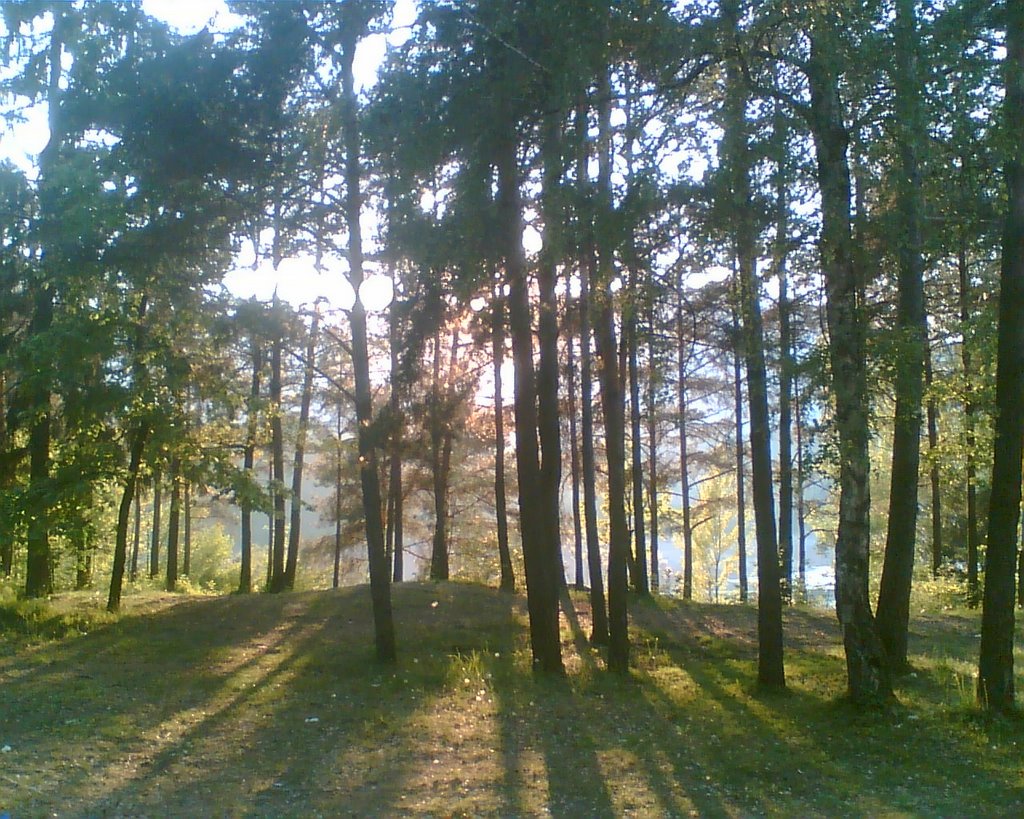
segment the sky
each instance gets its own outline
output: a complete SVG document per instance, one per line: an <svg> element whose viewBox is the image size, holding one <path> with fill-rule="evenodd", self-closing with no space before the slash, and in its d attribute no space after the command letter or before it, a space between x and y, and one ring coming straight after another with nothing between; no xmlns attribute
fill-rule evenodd
<svg viewBox="0 0 1024 819"><path fill-rule="evenodd" d="M349 308L355 299L353 291L344 275L345 269L329 265L319 274L312 256L301 256L282 260L277 270L266 260L256 260L252 245L248 244L237 259L234 268L225 276L224 284L234 295L245 298L253 296L267 301L276 290L280 297L296 306L313 303L318 297L327 299L333 307ZM148 13L173 25L183 33L195 33L207 25L213 30L228 30L241 24L242 18L230 13L222 0L143 0L143 7ZM412 0L400 0L395 4L390 35L378 34L365 38L357 48L354 70L357 87L364 90L376 82L377 72L385 57L387 45L398 46L406 40L408 28L415 21L415 7ZM385 309L391 300L392 291L389 279L369 269L361 294L365 307L372 312ZM373 225L364 225L364 235L372 236Z"/></svg>
<svg viewBox="0 0 1024 819"><path fill-rule="evenodd" d="M296 306L313 303L318 297L327 298L332 306L345 309L352 305L354 294L344 275L345 270L333 267L318 275L312 257L284 259L276 272L266 260L257 260L250 244L244 246L231 271L225 276L224 284L236 297L270 299L276 289L280 297ZM147 13L170 24L184 34L193 34L208 26L213 31L227 31L241 24L242 18L230 12L224 0L143 0L142 6ZM399 46L405 41L416 14L414 0L398 0L395 5L390 34L374 34L364 39L358 47L354 68L357 87L365 90L376 82L377 72L385 57L388 45ZM0 158L7 158L31 177L36 173L36 159L48 140L45 106L35 106L22 112L26 121L0 132ZM383 310L391 301L391 287L389 279L370 269L362 293L364 304L370 312ZM363 235L373 236L375 226L366 223Z"/></svg>

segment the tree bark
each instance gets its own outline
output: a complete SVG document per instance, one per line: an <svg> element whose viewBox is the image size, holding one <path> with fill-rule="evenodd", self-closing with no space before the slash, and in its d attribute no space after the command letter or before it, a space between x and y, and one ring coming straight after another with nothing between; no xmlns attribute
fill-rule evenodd
<svg viewBox="0 0 1024 819"><path fill-rule="evenodd" d="M923 131L920 89L917 64L918 34L913 0L897 0L896 6L893 77L896 99L896 114L901 176L898 187L898 205L900 225L897 325L900 336L900 359L897 365L895 389L896 399L887 538L876 615L879 634L893 669L900 672L908 668L907 647L910 599L916 541L924 360L927 338L923 285L921 175L919 167L917 139Z"/></svg>
<svg viewBox="0 0 1024 819"><path fill-rule="evenodd" d="M578 590L583 590L586 586L584 579L583 529L581 511L580 461L575 374L575 334L570 330L566 338L567 360L567 382L568 408L570 427L570 460L574 547L574 587ZM566 311L570 312L568 297Z"/></svg>
<svg viewBox="0 0 1024 819"><path fill-rule="evenodd" d="M522 220L516 145L512 135L514 129L509 123L507 136L499 141L495 156L498 174L498 209L504 230L501 238L509 290L509 322L515 373L515 398L514 402L520 522L525 567L532 653L534 669L547 673L563 674L558 615L558 584L550 550L544 540L549 534L545 519L547 499L543 498L538 430L537 391L527 274L522 245Z"/></svg>
<svg viewBox="0 0 1024 819"><path fill-rule="evenodd" d="M606 453L608 473L609 539L608 576L609 636L608 669L621 674L628 673L630 648L628 634L627 581L627 565L630 549L628 527L625 509L625 428L624 397L618 359L615 312L610 290L614 266L613 254L604 231L596 236L597 263L592 269L598 275L590 283L596 304L595 340L600 366L599 380L604 418ZM610 215L612 208L611 173L612 169L610 107L610 80L607 72L603 70L598 82L598 186L596 197L601 216Z"/></svg>
<svg viewBox="0 0 1024 819"><path fill-rule="evenodd" d="M870 536L869 437L865 352L866 329L860 297L860 275L855 266L850 217L851 190L848 157L848 136L842 116L838 75L834 62L839 49L831 21L818 14L811 29L811 52L807 67L810 95L808 118L816 150L817 170L822 203L822 232L820 245L827 300L826 311L836 426L839 440L840 476L840 506L836 553L836 602L838 619L843 629L850 699L859 705L873 705L893 700L890 672L868 599L868 573Z"/></svg>
<svg viewBox="0 0 1024 819"><path fill-rule="evenodd" d="M155 466L153 472L153 507L151 541L149 568L149 577L154 580L159 574L160 536L162 504L162 476L160 466Z"/></svg>
<svg viewBox="0 0 1024 819"><path fill-rule="evenodd" d="M336 446L334 514L335 518L333 577L332 588L337 589L340 584L340 571L342 547L342 481L343 477L342 422L342 400L339 392L336 410Z"/></svg>
<svg viewBox="0 0 1024 819"><path fill-rule="evenodd" d="M285 587L290 590L295 586L300 539L302 500L302 488L306 440L308 432L315 366L316 349L319 331L319 308L315 306L305 352L304 375L300 403L300 407L292 481L290 520L288 535L288 547L284 581Z"/></svg>
<svg viewBox="0 0 1024 819"><path fill-rule="evenodd" d="M179 534L181 511L181 461L176 455L172 460L171 467L171 497L169 511L167 549L166 574L166 591L173 592L177 590L179 546Z"/></svg>
<svg viewBox="0 0 1024 819"><path fill-rule="evenodd" d="M186 479L183 483L183 520L184 524L183 541L183 573L186 577L190 576L191 570L192 535L192 513L193 509L192 498L192 487L191 482Z"/></svg>
<svg viewBox="0 0 1024 819"><path fill-rule="evenodd" d="M252 375L250 392L247 410L247 427L246 442L243 457L243 473L251 481L254 467L257 430L257 407L260 391L260 375L262 367L262 353L257 343L253 339L251 345L252 367ZM241 563L239 593L249 593L252 589L252 506L247 494L241 501Z"/></svg>
<svg viewBox="0 0 1024 819"><path fill-rule="evenodd" d="M925 387L928 393L927 408L927 426L930 461L929 477L931 494L931 537L932 571L933 579L938 579L944 554L941 496L941 479L937 454L938 446L938 427L939 413L937 403L931 392L933 377L931 350L929 346L925 353Z"/></svg>
<svg viewBox="0 0 1024 819"><path fill-rule="evenodd" d="M273 507L273 517L270 578L267 589L274 594L285 590L285 532L284 449L282 421L282 379L283 329L280 316L280 304L275 292L273 307L275 330L271 351L271 369L269 391L271 422L271 444Z"/></svg>
<svg viewBox="0 0 1024 819"><path fill-rule="evenodd" d="M14 533L15 525L12 515L0 510L0 575L9 578L13 572L14 550ZM8 409L7 390L8 385L6 372L0 368L0 453L7 454L11 448L10 431L7 422ZM13 464L6 464L0 470L0 493L5 494L11 489L15 478L15 469Z"/></svg>
<svg viewBox="0 0 1024 819"><path fill-rule="evenodd" d="M756 270L757 253L750 176L750 149L746 123L747 92L737 62L734 58L727 63L724 149L731 183L733 240L736 255L739 302L743 328L743 346L747 377L750 424L750 443L758 567L758 683L760 687L780 689L785 687L783 652L782 599L774 501L767 380L759 287ZM738 36L738 5L732 0L726 0L722 8Z"/></svg>
<svg viewBox="0 0 1024 819"><path fill-rule="evenodd" d="M680 461L680 487L684 546L683 553L683 582L682 595L684 600L691 600L693 587L693 548L689 470L688 433L688 407L687 370L690 353L687 343L684 315L682 270L679 271L677 283L677 318L678 351L677 394Z"/></svg>
<svg viewBox="0 0 1024 819"><path fill-rule="evenodd" d="M129 578L132 583L136 582L138 575L138 561L141 542L141 493L138 481L138 477L136 474L136 483L134 491L134 523Z"/></svg>
<svg viewBox="0 0 1024 819"><path fill-rule="evenodd" d="M537 373L538 413L538 432L541 454L540 473L545 532L544 541L556 585L555 595L566 585L561 536L561 494L562 456L559 399L558 309L556 292L558 263L562 261L562 239L560 229L563 219L559 202L562 164L561 119L548 113L542 127L542 159L543 171L541 208L544 219L544 245L537 271L539 312L538 319L539 362Z"/></svg>
<svg viewBox="0 0 1024 819"><path fill-rule="evenodd" d="M28 449L29 463L29 485L27 517L27 559L25 585L25 597L42 597L53 593L52 560L49 531L52 497L51 475L52 363L48 360L34 360L32 365L36 371L31 394L32 420L29 431ZM44 245L48 244L46 233L55 234L62 216L63 185L58 181L62 147L66 137L62 86L62 56L75 10L58 8L54 10L45 68L47 91L49 138L39 156L39 203ZM33 308L29 328L30 338L37 339L50 331L53 324L56 293L52 282L59 280L59 271L44 269L60 261L56 248L45 248L43 255L43 281L33 283Z"/></svg>
<svg viewBox="0 0 1024 819"><path fill-rule="evenodd" d="M650 583L648 574L644 506L643 475L642 430L640 400L640 380L638 356L638 332L636 312L636 303L630 306L630 314L627 318L625 332L628 339L628 369L630 402L633 533L635 548L635 571L634 587L640 596L650 595ZM635 299L635 280L632 287ZM631 278L635 278L635 274L631 274Z"/></svg>
<svg viewBox="0 0 1024 819"><path fill-rule="evenodd" d="M806 603L807 598L806 577L806 511L804 494L805 480L805 469L803 449L803 425L802 400L800 396L798 380L794 374L793 392L795 400L796 464L796 474L795 499L797 522L797 581L800 599Z"/></svg>
<svg viewBox="0 0 1024 819"><path fill-rule="evenodd" d="M741 340L737 308L733 312L733 333L736 346L733 355L733 372L735 431L736 488L738 575L740 600L745 603L748 599L747 553L746 540L746 504L745 459L743 431L743 404L741 358L740 348Z"/></svg>
<svg viewBox="0 0 1024 819"><path fill-rule="evenodd" d="M47 383L34 390L32 402L35 413L30 427L28 444L29 460L30 507L28 512L27 537L27 561L25 587L25 596L30 598L47 596L53 592L49 530L51 484L50 479L51 409L51 390ZM33 317L30 323L30 336L37 338L49 330L53 322L53 288L43 284L36 294ZM44 364L39 367L44 370L48 365Z"/></svg>
<svg viewBox="0 0 1024 819"><path fill-rule="evenodd" d="M449 489L450 463L453 435L450 416L452 405L451 381L457 361L458 330L453 332L450 350L448 371L443 386L440 375L440 329L434 336L434 389L431 425L432 455L432 470L435 518L430 574L431 580L449 580L449 551L448 547Z"/></svg>
<svg viewBox="0 0 1024 819"><path fill-rule="evenodd" d="M500 569L500 591L511 593L515 591L515 575L509 546L505 470L505 439L502 371L505 349L505 318L504 297L499 285L495 290L492 308L492 341L493 369L495 388L494 398L495 406L495 464L494 485L497 535Z"/></svg>
<svg viewBox="0 0 1024 819"><path fill-rule="evenodd" d="M978 571L980 539L977 506L977 462L975 429L976 425L972 380L974 375L970 322L971 318L971 289L966 247L963 238L958 253L959 298L962 333L961 354L965 384L964 414L965 448L967 515L967 603L970 608L977 607L979 600L979 584Z"/></svg>
<svg viewBox="0 0 1024 819"><path fill-rule="evenodd" d="M127 552L127 537L129 517L134 498L136 511L135 532L135 545L132 559L131 574L133 581L136 574L139 532L141 515L136 494L138 490L139 472L147 438L148 430L143 423L134 430L130 451L128 471L118 511L114 553L107 607L107 612L117 612L120 608Z"/></svg>
<svg viewBox="0 0 1024 819"><path fill-rule="evenodd" d="M404 580L404 536L403 443L405 421L402 410L402 386L400 382L399 333L398 311L393 300L389 315L389 336L391 367L391 385L390 406L392 427L388 485L389 511L387 522L386 542L390 544L392 563L392 581L398 583ZM397 293L397 282L393 271L392 278L393 292Z"/></svg>
<svg viewBox="0 0 1024 819"><path fill-rule="evenodd" d="M1014 674L1014 579L1022 487L1022 440L1024 436L1024 302L1024 5L1010 2L1004 7L1007 21L1004 112L1008 142L1005 169L1008 206L1004 226L999 301L994 455L988 529L977 695L980 703L991 712L1011 712L1015 707Z"/></svg>
<svg viewBox="0 0 1024 819"><path fill-rule="evenodd" d="M354 82L353 65L358 37L366 31L366 25L348 27L342 34L342 125L344 133L345 163L345 192L344 207L348 238L349 279L356 296L350 316L360 474L369 563L371 594L374 618L376 654L379 662L392 663L396 660L396 645L391 602L390 573L385 550L376 449L372 435L373 411L365 308L359 294L363 279L363 254L360 220L362 203L361 184L361 141L358 118L358 105Z"/></svg>
<svg viewBox="0 0 1024 819"><path fill-rule="evenodd" d="M580 314L581 419L582 449L581 453L584 502L584 519L592 617L591 642L596 645L607 645L609 641L609 628L604 586L603 561L601 556L597 520L596 485L596 459L594 447L593 388L591 331L590 280L596 276L593 236L586 230L582 239L579 310ZM589 158L586 141L587 119L586 107L581 103L576 111L577 173L582 196L587 194L587 166Z"/></svg>
<svg viewBox="0 0 1024 819"><path fill-rule="evenodd" d="M788 130L781 106L776 104L772 136L776 162L775 185L775 235L773 252L775 272L778 284L779 350L779 519L778 534L782 572L781 587L784 602L791 603L793 599L793 512L794 508L792 436L793 350L792 307L789 297L789 279L787 267L789 240L789 213Z"/></svg>
<svg viewBox="0 0 1024 819"><path fill-rule="evenodd" d="M649 448L648 453L648 466L650 518L650 589L656 593L660 587L659 528L659 518L658 507L659 499L658 482L659 478L657 461L659 442L658 438L656 372L653 340L648 347L649 362L647 400L648 409L647 426ZM653 327L653 309L650 309L649 316Z"/></svg>

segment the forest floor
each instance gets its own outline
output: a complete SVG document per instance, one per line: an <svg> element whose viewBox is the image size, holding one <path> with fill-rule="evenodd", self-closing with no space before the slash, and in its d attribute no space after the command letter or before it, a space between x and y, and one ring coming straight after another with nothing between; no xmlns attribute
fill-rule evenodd
<svg viewBox="0 0 1024 819"><path fill-rule="evenodd" d="M95 614L103 601L84 595L64 595L45 606L0 608L0 816L447 816L1024 816L1024 722L985 719L972 704L978 621L976 611L915 616L910 649L915 672L899 681L900 706L883 713L859 713L843 701L844 663L837 625L831 613L795 607L786 612L788 694L756 693L756 611L752 606L702 605L664 598L632 601L633 670L625 680L604 673L602 654L588 646L589 611L585 596L573 594L573 611L563 620L566 679L536 679L530 672L524 599L474 585L422 583L393 589L400 661L391 669L374 664L368 589L253 596L193 597L147 593L130 597L120 618Z"/></svg>

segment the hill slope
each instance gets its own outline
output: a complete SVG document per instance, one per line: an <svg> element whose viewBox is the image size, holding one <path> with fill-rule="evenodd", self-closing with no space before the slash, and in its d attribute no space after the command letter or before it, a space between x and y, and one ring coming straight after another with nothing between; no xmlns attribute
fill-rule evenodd
<svg viewBox="0 0 1024 819"><path fill-rule="evenodd" d="M97 623L88 633L34 642L9 633L0 640L0 813L28 816L298 816L491 815L495 816L1018 815L1024 812L1024 745L1018 725L982 722L970 708L974 620L953 616L916 622L912 649L918 672L899 691L905 708L887 715L858 715L837 700L843 686L841 649L832 615L798 610L787 612L789 696L754 696L754 609L645 600L633 606L635 669L629 681L607 677L599 654L579 638L588 621L585 599L573 597L576 613L565 621L567 680L535 680L529 670L523 601L488 589L463 584L404 584L394 589L401 662L391 670L372 664L368 590L197 599L162 595L135 598L119 621Z"/></svg>

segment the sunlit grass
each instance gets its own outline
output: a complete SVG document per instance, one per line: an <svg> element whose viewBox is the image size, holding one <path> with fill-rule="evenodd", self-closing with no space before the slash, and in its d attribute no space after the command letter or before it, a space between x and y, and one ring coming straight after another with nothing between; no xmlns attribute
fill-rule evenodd
<svg viewBox="0 0 1024 819"><path fill-rule="evenodd" d="M970 813L1012 815L1024 807L1024 764L1017 723L981 717L973 701L977 613L929 613L915 620L911 645L913 674L899 680L900 707L884 713L860 713L844 702L845 666L833 615L800 608L786 612L788 693L764 695L756 687L756 612L752 607L699 605L673 600L634 601L632 616L633 671L626 679L607 674L602 654L583 640L590 626L586 596L573 596L573 610L562 616L566 678L544 679L532 674L524 601L478 586L456 584L405 584L394 589L400 658L394 667L374 663L367 590L203 598L151 593L127 598L124 615L110 618L92 596L66 595L50 605L4 602L5 622L20 619L0 637L0 748L0 809L13 815L321 815L534 816L958 815Z"/></svg>

